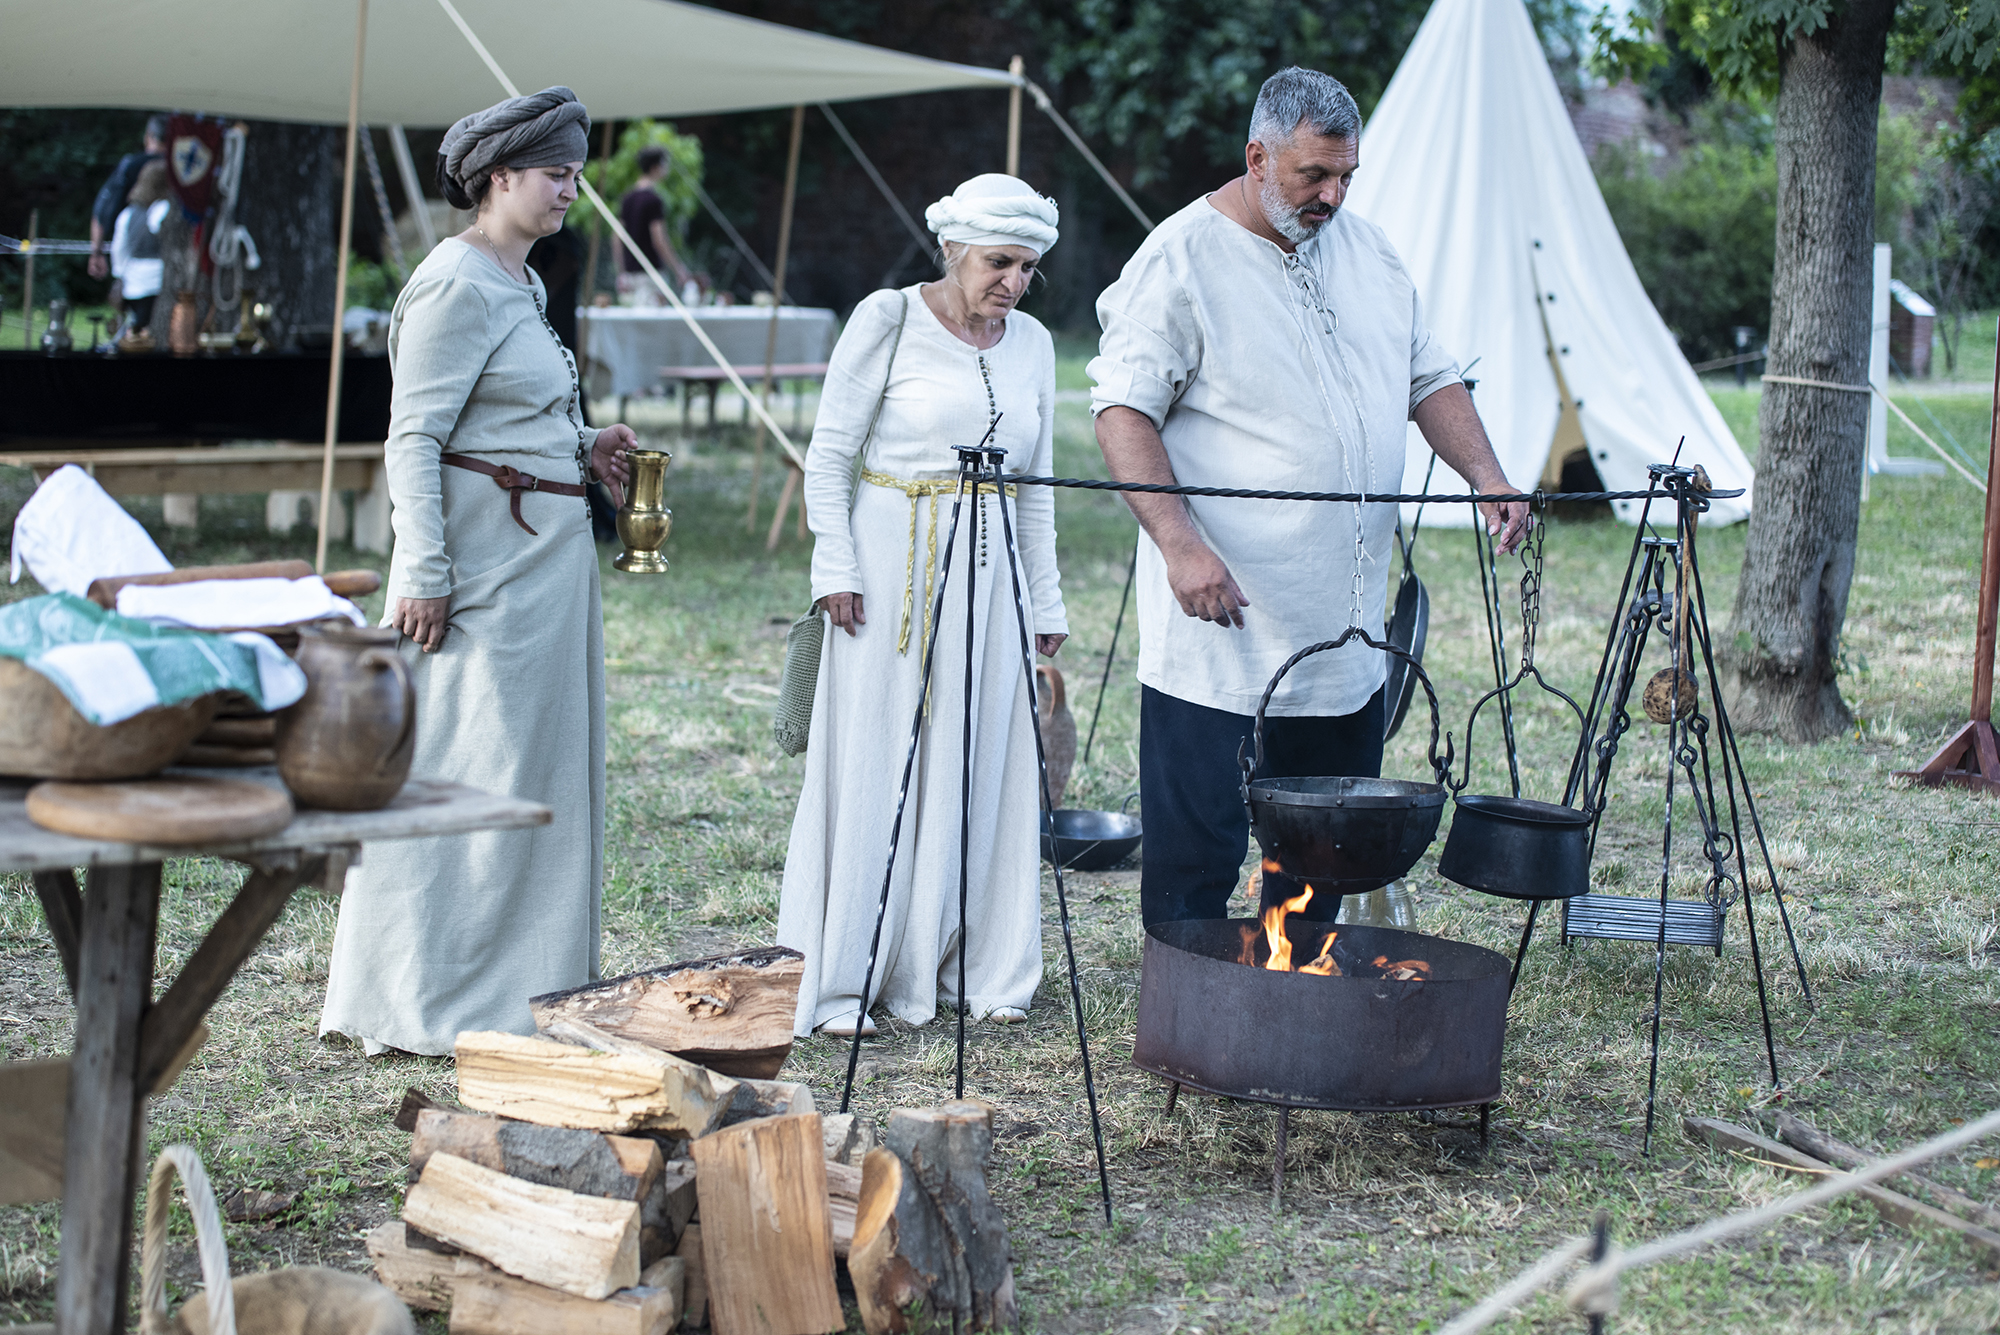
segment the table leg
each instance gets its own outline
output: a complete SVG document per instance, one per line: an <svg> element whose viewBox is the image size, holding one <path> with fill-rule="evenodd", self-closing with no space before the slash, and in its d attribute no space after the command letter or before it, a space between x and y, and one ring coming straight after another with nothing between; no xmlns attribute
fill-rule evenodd
<svg viewBox="0 0 2000 1335"><path fill-rule="evenodd" d="M88 873L78 964L77 1020L66 1121L65 1170L57 1293L57 1329L60 1335L113 1335L124 1330L134 1203L144 1149L143 1089L138 1078L141 1020L150 999L161 870L160 863L99 866Z"/></svg>
<svg viewBox="0 0 2000 1335"><path fill-rule="evenodd" d="M78 946L82 919L82 905L74 873L67 870L34 872L34 881L73 999L77 993Z"/></svg>

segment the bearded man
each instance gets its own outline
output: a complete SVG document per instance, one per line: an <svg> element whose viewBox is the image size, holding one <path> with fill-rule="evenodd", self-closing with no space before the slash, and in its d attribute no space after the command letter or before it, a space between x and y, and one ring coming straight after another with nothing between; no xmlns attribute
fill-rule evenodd
<svg viewBox="0 0 2000 1335"><path fill-rule="evenodd" d="M1184 208L1155 229L1099 300L1101 354L1090 363L1097 438L1112 476L1121 481L1286 490L1391 493L1402 486L1407 421L1414 420L1439 458L1480 492L1511 493L1452 356L1429 335L1412 281L1379 228L1340 208L1358 163L1359 110L1344 86L1324 73L1289 67L1263 84L1251 120L1245 174ZM1237 755L1269 679L1294 651L1358 624L1380 635L1395 514L1392 506L1126 494L1143 530L1139 559L1142 814L1146 834L1141 896L1144 921L1225 917L1247 846ZM1269 703L1263 775L1379 775L1383 748L1385 654L1356 641L1301 662ZM1525 504L1481 505L1489 530L1510 552L1530 522ZM1265 905L1299 893L1287 877L1265 877ZM1317 894L1303 916L1331 922L1340 898Z"/></svg>

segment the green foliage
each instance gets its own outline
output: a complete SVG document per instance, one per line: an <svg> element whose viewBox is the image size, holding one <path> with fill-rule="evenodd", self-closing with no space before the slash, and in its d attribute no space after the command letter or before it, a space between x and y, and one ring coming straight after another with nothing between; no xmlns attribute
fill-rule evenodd
<svg viewBox="0 0 2000 1335"><path fill-rule="evenodd" d="M393 307L401 286L392 267L374 262L350 252L346 292L346 305L348 309L364 308L387 311Z"/></svg>
<svg viewBox="0 0 2000 1335"><path fill-rule="evenodd" d="M0 109L0 144L7 146L0 158L0 234L26 236L31 209L39 213L39 235L50 238L87 239L90 210L98 190L125 153L139 151L146 116L144 112L59 109ZM108 281L87 278L84 257L46 256L37 261L37 305L58 294L80 302L99 302L108 290ZM18 312L24 271L20 260L0 264L0 300Z"/></svg>
<svg viewBox="0 0 2000 1335"><path fill-rule="evenodd" d="M626 123L611 157L591 162L585 169L585 176L614 209L619 201L639 180L638 155L647 147L657 147L668 153L668 173L656 188L666 204L666 222L669 233L678 243L700 204L696 189L703 177L704 165L702 145L696 137L677 133L670 122L642 119ZM587 215L592 231L602 225L594 209L571 210L571 220L580 222Z"/></svg>
<svg viewBox="0 0 2000 1335"><path fill-rule="evenodd" d="M1648 295L1692 361L1732 355L1734 325L1767 328L1775 252L1776 170L1768 115L1750 108L1705 108L1699 116L1702 140L1666 172L1655 175L1652 160L1636 143L1602 148L1594 165L1602 194Z"/></svg>

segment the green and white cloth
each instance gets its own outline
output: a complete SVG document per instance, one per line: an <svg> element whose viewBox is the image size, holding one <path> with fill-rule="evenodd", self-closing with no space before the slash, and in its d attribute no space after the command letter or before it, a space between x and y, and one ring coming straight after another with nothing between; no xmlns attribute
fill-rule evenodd
<svg viewBox="0 0 2000 1335"><path fill-rule="evenodd" d="M247 632L223 635L157 625L117 614L71 594L57 593L0 607L0 656L16 658L54 683L85 719L100 726L117 723L150 708L225 690L240 691L268 711L285 707L303 696L306 684L304 672L266 636Z"/></svg>

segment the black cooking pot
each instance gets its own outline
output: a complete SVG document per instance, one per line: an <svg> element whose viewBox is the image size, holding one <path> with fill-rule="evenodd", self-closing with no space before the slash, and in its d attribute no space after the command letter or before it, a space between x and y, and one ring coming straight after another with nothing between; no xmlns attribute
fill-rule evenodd
<svg viewBox="0 0 2000 1335"><path fill-rule="evenodd" d="M1530 658L1512 680L1481 697L1468 719L1465 777L1451 782L1455 805L1453 824L1438 864L1439 874L1448 880L1492 895L1525 900L1571 899L1588 891L1592 813L1588 806L1577 808L1507 795L1465 795L1472 765L1473 735L1478 714L1488 700L1510 692L1532 675L1544 691L1558 697L1572 709L1582 727L1582 710L1570 696L1546 682ZM1578 763L1585 767L1572 787L1588 793L1588 747L1581 747Z"/></svg>
<svg viewBox="0 0 2000 1335"><path fill-rule="evenodd" d="M1435 692L1421 665L1405 649L1373 638L1358 626L1348 628L1339 638L1301 649L1282 665L1259 701L1254 732L1254 757L1247 742L1238 750L1243 779L1241 790L1252 830L1266 858L1286 874L1311 882L1325 894L1351 894L1379 888L1406 874L1433 840L1443 814L1444 780L1453 765L1450 740L1441 759L1437 751L1442 721ZM1357 639L1402 660L1425 691L1431 709L1430 761L1439 781L1430 783L1355 776L1255 778L1264 761L1265 710L1280 681L1301 659Z"/></svg>
<svg viewBox="0 0 2000 1335"><path fill-rule="evenodd" d="M1527 900L1569 899L1589 891L1591 815L1588 811L1524 798L1494 795L1456 795L1452 827L1437 866L1440 876L1469 888L1498 896Z"/></svg>
<svg viewBox="0 0 2000 1335"><path fill-rule="evenodd" d="M1117 812L1063 808L1042 816L1042 857L1066 870L1097 871L1111 867L1127 858L1141 843L1142 827L1140 819L1125 813L1123 807ZM1126 799L1125 807L1136 797L1136 792Z"/></svg>

